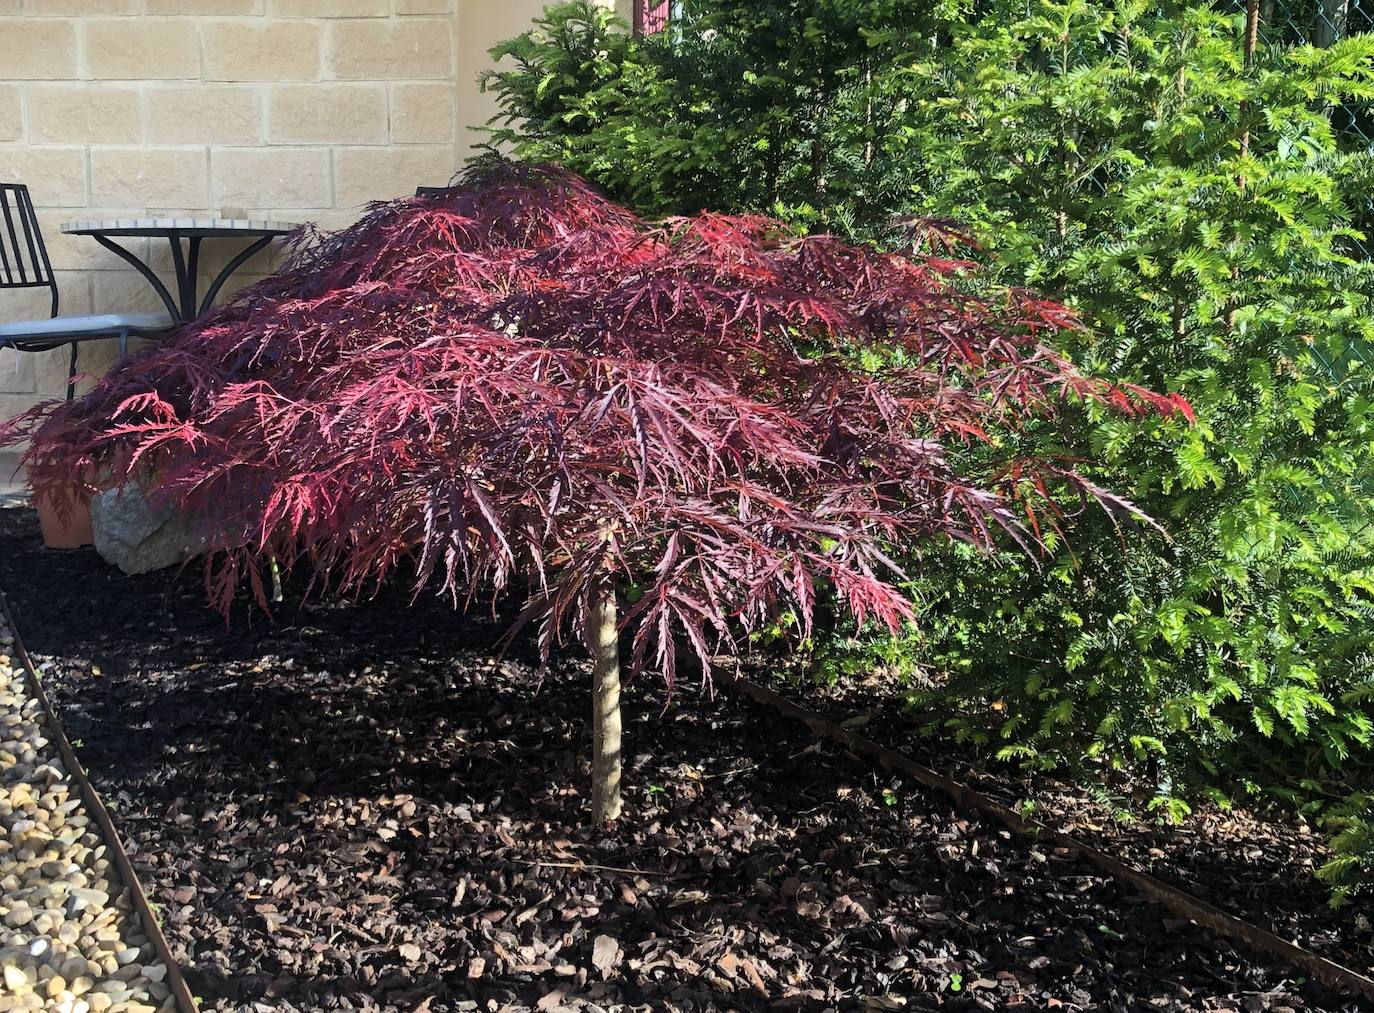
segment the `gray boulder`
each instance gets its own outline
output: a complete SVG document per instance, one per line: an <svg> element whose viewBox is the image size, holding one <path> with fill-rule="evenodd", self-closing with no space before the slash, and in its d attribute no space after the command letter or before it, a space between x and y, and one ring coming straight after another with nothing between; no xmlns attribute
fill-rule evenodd
<svg viewBox="0 0 1374 1013"><path fill-rule="evenodd" d="M131 485L97 494L92 500L91 509L95 548L102 559L128 574L142 574L180 564L204 551L206 539L191 520L168 507L153 508L141 490Z"/></svg>

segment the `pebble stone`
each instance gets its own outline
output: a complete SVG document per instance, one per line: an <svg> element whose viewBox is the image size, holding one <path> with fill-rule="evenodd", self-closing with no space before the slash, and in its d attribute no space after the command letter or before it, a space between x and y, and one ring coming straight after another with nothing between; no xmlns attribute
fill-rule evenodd
<svg viewBox="0 0 1374 1013"><path fill-rule="evenodd" d="M0 617L0 1013L47 1010L63 1013L159 1013L177 1008L164 983L168 968L158 960L133 908L130 892L119 882L97 825L87 815L81 796L47 734L38 700L30 695L14 653L14 636Z"/></svg>

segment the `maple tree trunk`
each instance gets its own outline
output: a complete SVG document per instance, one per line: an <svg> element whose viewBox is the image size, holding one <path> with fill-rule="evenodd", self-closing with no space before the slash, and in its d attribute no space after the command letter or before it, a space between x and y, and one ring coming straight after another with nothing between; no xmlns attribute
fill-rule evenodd
<svg viewBox="0 0 1374 1013"><path fill-rule="evenodd" d="M594 592L588 613L586 634L587 644L593 658L593 732L592 799L593 821L597 824L616 819L621 815L622 729L620 698L621 688L616 603L614 586L608 580Z"/></svg>

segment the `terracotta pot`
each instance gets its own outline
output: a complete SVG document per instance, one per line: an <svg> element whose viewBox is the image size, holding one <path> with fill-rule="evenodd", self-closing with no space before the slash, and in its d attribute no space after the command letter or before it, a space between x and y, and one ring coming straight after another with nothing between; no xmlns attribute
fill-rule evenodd
<svg viewBox="0 0 1374 1013"><path fill-rule="evenodd" d="M48 497L34 497L45 547L52 549L74 549L94 545L92 521L88 499L80 494L78 484L73 482L61 514Z"/></svg>

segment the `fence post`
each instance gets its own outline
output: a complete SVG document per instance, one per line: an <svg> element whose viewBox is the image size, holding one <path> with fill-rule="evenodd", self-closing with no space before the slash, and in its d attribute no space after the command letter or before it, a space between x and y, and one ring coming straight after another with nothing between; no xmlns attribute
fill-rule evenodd
<svg viewBox="0 0 1374 1013"><path fill-rule="evenodd" d="M1348 21L1350 0L1321 0L1313 36L1314 45L1321 48L1328 48L1345 35L1346 26Z"/></svg>

